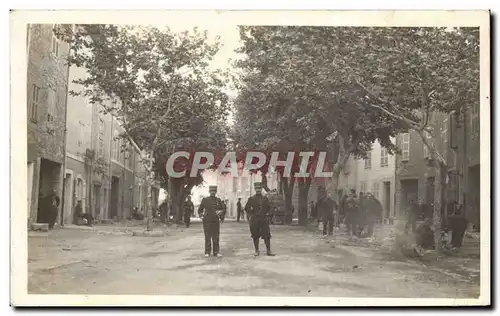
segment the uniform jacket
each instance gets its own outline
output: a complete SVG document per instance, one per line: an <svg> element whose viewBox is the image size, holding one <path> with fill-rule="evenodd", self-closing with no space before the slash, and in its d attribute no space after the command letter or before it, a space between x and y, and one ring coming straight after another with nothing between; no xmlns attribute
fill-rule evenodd
<svg viewBox="0 0 500 316"><path fill-rule="evenodd" d="M270 203L268 198L262 195L257 195L257 194L249 198L245 206L245 210L249 216L254 216L257 218L263 218L268 215L270 215L271 207Z"/></svg>
<svg viewBox="0 0 500 316"><path fill-rule="evenodd" d="M321 219L331 219L334 217L334 213L337 209L335 201L333 201L330 197L326 197L326 198L318 200L316 204L316 209L318 214Z"/></svg>
<svg viewBox="0 0 500 316"><path fill-rule="evenodd" d="M184 214L191 216L193 214L194 210L194 205L192 201L185 201L184 204Z"/></svg>
<svg viewBox="0 0 500 316"><path fill-rule="evenodd" d="M202 199L201 203L198 209L198 213L201 218L202 216L204 221L218 221L219 219L219 214L217 214L218 210L219 212L223 210L223 205L221 200L217 197L213 196L214 197L210 196Z"/></svg>

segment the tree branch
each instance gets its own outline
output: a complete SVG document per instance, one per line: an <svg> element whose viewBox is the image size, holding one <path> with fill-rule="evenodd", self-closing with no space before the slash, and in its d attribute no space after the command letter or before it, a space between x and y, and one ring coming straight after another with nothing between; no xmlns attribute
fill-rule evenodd
<svg viewBox="0 0 500 316"><path fill-rule="evenodd" d="M383 111L385 113L392 117L404 122L412 128L419 129L419 127L420 127L418 123L401 115L398 115L392 112L381 106L372 104L369 104L369 106L376 108Z"/></svg>

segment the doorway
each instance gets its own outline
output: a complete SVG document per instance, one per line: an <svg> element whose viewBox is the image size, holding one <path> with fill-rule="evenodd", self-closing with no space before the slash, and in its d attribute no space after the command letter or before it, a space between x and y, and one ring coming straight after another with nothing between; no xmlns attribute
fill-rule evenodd
<svg viewBox="0 0 500 316"><path fill-rule="evenodd" d="M391 183L390 181L386 181L384 183L383 181L383 186L384 206L384 212L383 219L388 218L392 215L391 212Z"/></svg>
<svg viewBox="0 0 500 316"><path fill-rule="evenodd" d="M65 174L64 183L64 209L62 215L61 222L65 224L68 224L72 222L73 212L72 213L73 207L73 196L72 192L73 192L72 188L73 180L72 175L71 173L67 173Z"/></svg>
<svg viewBox="0 0 500 316"><path fill-rule="evenodd" d="M51 217L52 217L50 213L51 207L51 200L49 199L50 195L54 193L59 196L60 192L58 186L60 182L59 178L61 169L61 165L55 162L45 159L41 159L40 167L39 190L38 204L37 223L48 223Z"/></svg>
<svg viewBox="0 0 500 316"><path fill-rule="evenodd" d="M109 208L110 212L109 217L114 220L118 217L118 205L119 199L118 201L119 189L119 179L120 178L112 176L111 191L111 196Z"/></svg>
<svg viewBox="0 0 500 316"><path fill-rule="evenodd" d="M425 201L427 205L432 205L434 204L434 200L435 184L434 177L430 177L426 179L426 201Z"/></svg>
<svg viewBox="0 0 500 316"><path fill-rule="evenodd" d="M400 207L398 208L398 212L397 216L404 216L409 202L411 200L415 200L415 202L418 198L418 179L404 179L406 180L401 180L401 184Z"/></svg>
<svg viewBox="0 0 500 316"><path fill-rule="evenodd" d="M101 189L101 185L94 184L93 189L94 209L93 214L94 218L100 218L101 212L101 193L100 195Z"/></svg>

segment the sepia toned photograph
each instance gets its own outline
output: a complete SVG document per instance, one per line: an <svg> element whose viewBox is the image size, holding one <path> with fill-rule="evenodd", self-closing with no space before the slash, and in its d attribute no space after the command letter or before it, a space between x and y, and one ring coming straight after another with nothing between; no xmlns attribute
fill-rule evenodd
<svg viewBox="0 0 500 316"><path fill-rule="evenodd" d="M21 306L448 306L490 306L490 41L489 11L101 11L11 11L11 173L20 175L11 178L11 304Z"/></svg>

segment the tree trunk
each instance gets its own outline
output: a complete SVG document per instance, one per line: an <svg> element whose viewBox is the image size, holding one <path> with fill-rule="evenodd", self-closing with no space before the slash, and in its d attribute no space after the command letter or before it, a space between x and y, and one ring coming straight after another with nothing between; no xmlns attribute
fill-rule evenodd
<svg viewBox="0 0 500 316"><path fill-rule="evenodd" d="M440 162L435 161L438 159L433 159L434 161L435 177L434 190L434 204L433 215L434 237L434 242L436 246L436 251L438 254L441 250L440 239L442 228L442 219L443 199L443 194L446 189L446 184L445 180L446 174L446 165Z"/></svg>
<svg viewBox="0 0 500 316"><path fill-rule="evenodd" d="M152 198L153 200L152 191L152 187L154 180L153 163L154 151L152 151L149 160L149 167L147 171L146 182L147 189L146 210L145 209L146 223L147 229L149 232L152 228Z"/></svg>
<svg viewBox="0 0 500 316"><path fill-rule="evenodd" d="M298 217L299 225L303 225L303 226L307 225L308 211L308 195L311 183L311 178L306 179L298 182L299 192L299 201Z"/></svg>
<svg viewBox="0 0 500 316"><path fill-rule="evenodd" d="M270 190L267 184L267 175L266 173L262 173L261 178L262 185L263 189L267 192L271 191Z"/></svg>
<svg viewBox="0 0 500 316"><path fill-rule="evenodd" d="M434 227L434 240L436 252L439 254L440 250L440 239L442 228L442 221L441 214L443 202L443 194L445 191L445 187L446 185L445 180L447 172L447 167L446 162L442 156L438 152L434 144L430 143L423 130L417 130L424 144L431 153L432 164L435 170L434 191L433 225Z"/></svg>
<svg viewBox="0 0 500 316"><path fill-rule="evenodd" d="M342 153L337 162L334 166L332 172L333 173L331 178L328 184L328 187L327 192L331 194L332 199L338 204L340 203L338 193L338 189L340 173L344 168L347 162L350 155L349 151Z"/></svg>
<svg viewBox="0 0 500 316"><path fill-rule="evenodd" d="M285 210L285 223L288 224L292 223L293 218L292 209L292 202L293 190L295 182L295 178L283 178L283 184L285 200L284 202Z"/></svg>

